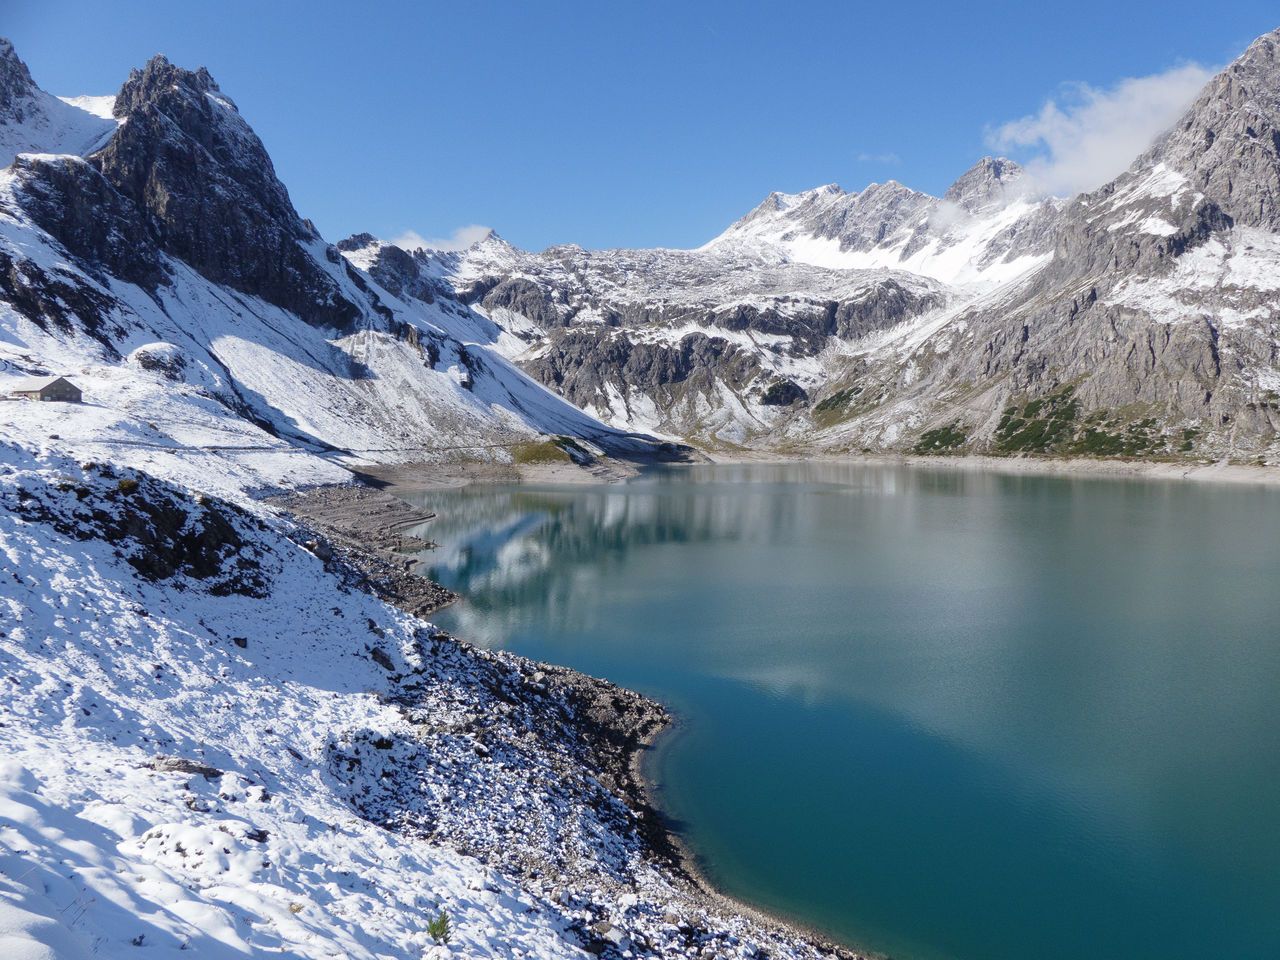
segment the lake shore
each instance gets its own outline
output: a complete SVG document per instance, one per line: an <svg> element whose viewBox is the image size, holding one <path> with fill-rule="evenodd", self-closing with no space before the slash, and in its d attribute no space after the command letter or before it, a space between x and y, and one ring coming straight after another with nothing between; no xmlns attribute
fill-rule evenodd
<svg viewBox="0 0 1280 960"><path fill-rule="evenodd" d="M583 716L593 718L584 733L601 747L600 758L607 782L637 811L653 864L709 916L736 916L803 952L811 949L822 955L859 956L794 922L773 916L720 893L699 868L696 858L661 815L656 787L646 779L643 760L670 721L660 705L644 698L635 701L646 709L621 711L616 717L603 708L615 691L629 702L637 695L562 667L532 664L550 683L567 691L582 705ZM569 463L539 464L404 464L361 467L357 478L373 488L323 488L324 495L303 494L309 505L299 512L322 524L360 518L371 544L385 544L414 522L425 522L431 517L400 501L395 494L476 484L526 484L557 485L619 482L638 475L644 466L608 461L584 466ZM1280 486L1280 469L1236 464L1201 464L987 457L841 456L810 457L748 454L710 456L712 463L798 463L811 461L1022 475L1209 482ZM662 723L654 723L655 710L663 716ZM361 530L348 531L359 541Z"/></svg>
<svg viewBox="0 0 1280 960"><path fill-rule="evenodd" d="M511 463L489 462L374 464L350 468L357 480L373 488L383 490L425 490L455 487L471 484L584 484L619 482L638 475L643 466L634 462L609 459L600 459L584 465L568 462Z"/></svg>
<svg viewBox="0 0 1280 960"><path fill-rule="evenodd" d="M702 954L709 944L755 944L748 956L866 960L871 956L832 942L821 934L723 894L705 876L694 857L657 806L654 786L645 775L645 757L673 720L662 705L635 692L566 667L536 662L506 652L496 655L513 664L526 679L530 706L540 710L545 699L556 698L572 707L566 742L583 751L595 776L634 812L634 828L643 842L643 869L631 881L636 893L649 901L647 913L662 919L658 926L620 923L630 913L624 896L605 897L573 876L554 876L554 886L574 891L573 900L596 904L598 919L584 925L584 932L596 935L585 947L590 952L610 951L612 929L625 929L633 942L637 935L652 943L672 938L694 945L688 956L739 956L735 953ZM415 465L366 468L359 479L379 486L325 486L267 501L293 515L313 535L307 544L333 541L336 559L362 574L364 588L415 616L424 617L456 600L458 595L412 572L414 563L395 551L426 549L431 543L402 533L406 528L427 522L435 516L394 497L395 490L441 489L471 483L596 483L620 481L639 472L633 465L609 463L589 470L569 464L499 465ZM472 647L462 638L456 640L464 653L491 659L495 654ZM597 797L582 797L583 805L599 804ZM549 755L566 744L548 744Z"/></svg>
<svg viewBox="0 0 1280 960"><path fill-rule="evenodd" d="M979 455L940 456L921 456L905 454L867 454L861 455L756 453L751 451L711 452L708 457L715 463L798 463L809 462L901 466L924 469L988 472L1016 475L1122 478L1280 486L1280 466L1220 462L1113 460L1078 458L1066 459L1028 456L1006 457Z"/></svg>
<svg viewBox="0 0 1280 960"><path fill-rule="evenodd" d="M746 450L702 452L706 463L729 464L803 463L808 462L900 466L929 470L953 470L1019 475L1161 480L1271 486L1280 486L1280 466L1222 462L1073 459L971 455L955 456L919 456L904 454L790 454ZM428 490L462 486L474 483L559 485L621 482L638 475L651 464L606 459L583 465L568 463L505 464L501 463L433 463L370 465L352 469L361 482L385 490Z"/></svg>

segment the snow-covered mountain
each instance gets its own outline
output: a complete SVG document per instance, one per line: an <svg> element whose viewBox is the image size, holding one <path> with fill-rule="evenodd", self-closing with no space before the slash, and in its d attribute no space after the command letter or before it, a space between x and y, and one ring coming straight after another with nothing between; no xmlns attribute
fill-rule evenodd
<svg viewBox="0 0 1280 960"><path fill-rule="evenodd" d="M569 245L530 255L493 236L458 255L420 251L407 258L374 241L348 253L383 284L401 285L408 280L392 275L408 263L420 274L442 277L459 298L492 323L494 342L515 362L585 410L619 427L679 436L746 435L749 426L767 420L821 381L821 354L833 330L866 332L941 305L946 289L925 277L869 270L847 271L712 251L588 251Z"/></svg>
<svg viewBox="0 0 1280 960"><path fill-rule="evenodd" d="M1021 168L1008 159L986 157L969 170L938 199L893 182L871 185L858 194L846 194L835 184L798 194L774 194L701 250L846 270L885 269L913 273L957 288L993 286L1017 277L1043 262L1052 249L1053 228L1063 203L1050 198L1039 199L1022 189Z"/></svg>
<svg viewBox="0 0 1280 960"><path fill-rule="evenodd" d="M607 422L689 438L710 446L742 444L775 449L958 451L1252 459L1279 456L1280 378L1275 271L1280 240L1280 169L1278 33L1262 37L1208 86L1182 119L1114 183L1072 201L1037 196L1011 160L985 157L937 199L890 181L850 195L832 185L796 194L774 194L699 250L589 251L570 245L527 254L493 236L458 255L420 251L408 258L492 321L509 357L547 385Z"/></svg>
<svg viewBox="0 0 1280 960"><path fill-rule="evenodd" d="M534 254L516 249L494 234L460 253L397 250L366 235L340 244L354 262L390 288L410 291L419 277L431 277L432 290L447 289L493 323L491 338L513 361L586 411L622 429L639 429L711 445L774 444L797 414L843 370L842 356L859 343L924 317L932 317L1028 275L1048 261L1062 201L1034 198L1020 190L1020 169L1010 161L986 157L939 199L890 183L848 195L833 185L794 195L774 194L718 237L697 250L587 250L571 244Z"/></svg>
<svg viewBox="0 0 1280 960"><path fill-rule="evenodd" d="M158 57L130 76L116 97L65 102L40 91L8 43L0 47L0 144L20 152L0 174L0 394L18 375L71 374L90 403L55 431L86 444L139 444L179 454L187 447L236 447L388 460L502 456L501 450L550 434L569 435L620 453L644 450L648 441L608 428L548 391L473 336L477 317L456 299L402 301L355 268L297 214L260 141L206 71L187 72Z"/></svg>

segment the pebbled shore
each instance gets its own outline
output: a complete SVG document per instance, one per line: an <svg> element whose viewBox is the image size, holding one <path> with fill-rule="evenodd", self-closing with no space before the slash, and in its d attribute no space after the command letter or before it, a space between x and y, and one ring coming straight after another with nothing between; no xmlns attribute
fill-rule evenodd
<svg viewBox="0 0 1280 960"><path fill-rule="evenodd" d="M706 881L653 804L641 770L642 758L672 719L659 703L607 681L500 651L482 650L439 631L430 634L436 660L457 660L459 672L477 676L478 683L464 728L425 728L421 743L364 752L367 775L370 754L386 762L385 791L351 801L367 819L475 856L560 910L588 953L613 958L649 956L738 960L833 957L859 960L863 955L722 895ZM382 490L341 485L271 499L311 530L333 540L335 563L349 567L356 582L409 613L422 616L457 597L401 565L389 590L381 580L397 549L416 548L399 530L430 518ZM529 811L511 808L511 793L500 781L466 782L467 816L422 805L422 786L405 773L447 747L455 747L459 733L477 741L485 758L504 757L505 770L528 771L527 791L555 809L553 829L510 829ZM441 470L395 467L380 473L413 488L452 485L468 480ZM609 836L573 841L583 822L605 825ZM411 687L401 703L407 717L418 723ZM555 480L540 476L544 482L570 482L560 469ZM422 599L433 595L442 601L432 609ZM622 478L588 476L579 483Z"/></svg>
<svg viewBox="0 0 1280 960"><path fill-rule="evenodd" d="M303 526L303 543L324 561L336 556L364 577L364 586L382 599L415 616L426 616L459 599L456 593L412 572L417 561L406 554L427 549L434 544L401 533L405 528L421 524L435 515L417 510L405 502L379 490L350 486L331 486L269 498L266 502L293 515Z"/></svg>

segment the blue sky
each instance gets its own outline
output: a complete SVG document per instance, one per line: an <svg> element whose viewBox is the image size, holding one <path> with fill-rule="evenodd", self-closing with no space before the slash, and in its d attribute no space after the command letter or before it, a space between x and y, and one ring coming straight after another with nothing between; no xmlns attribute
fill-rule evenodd
<svg viewBox="0 0 1280 960"><path fill-rule="evenodd" d="M129 71L159 51L184 67L206 66L263 139L297 207L332 241L364 229L384 237L445 238L470 225L486 225L529 250L567 241L590 246L699 246L774 190L796 191L835 181L850 191L890 178L936 195L981 156L998 151L1023 161L1042 155L1038 169L1061 190L1094 174L1132 122L1187 97L1205 75L1194 68L1224 65L1260 34L1280 27L1280 9L1269 3L1077 2L1033 8L1009 3L705 2L384 2L368 4L258 0L214 3L0 0L0 34L10 38L42 87L60 95L115 92Z"/></svg>

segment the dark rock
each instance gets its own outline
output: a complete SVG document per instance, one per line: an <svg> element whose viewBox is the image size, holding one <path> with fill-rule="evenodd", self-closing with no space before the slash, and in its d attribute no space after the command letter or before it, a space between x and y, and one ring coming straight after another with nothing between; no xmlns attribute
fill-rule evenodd
<svg viewBox="0 0 1280 960"><path fill-rule="evenodd" d="M161 756L156 758L147 765L156 772L177 772L185 774L199 775L210 781L221 779L224 772L208 764L179 757Z"/></svg>
<svg viewBox="0 0 1280 960"><path fill-rule="evenodd" d="M291 311L315 325L345 329L361 314L358 308L343 296L337 283L302 246L315 238L298 216L262 144L203 67L193 73L172 65L163 57L155 57L140 71L133 71L116 98L115 115L126 120L103 149L88 160L133 208L132 215L121 219L145 226L153 247L184 261L212 282L227 285ZM64 195L66 207L76 208L85 184L77 181ZM69 247L76 255L93 257L98 247Z"/></svg>
<svg viewBox="0 0 1280 960"><path fill-rule="evenodd" d="M785 379L779 379L770 384L761 398L761 403L767 406L788 406L800 402L807 402L807 395L805 391L792 381Z"/></svg>

